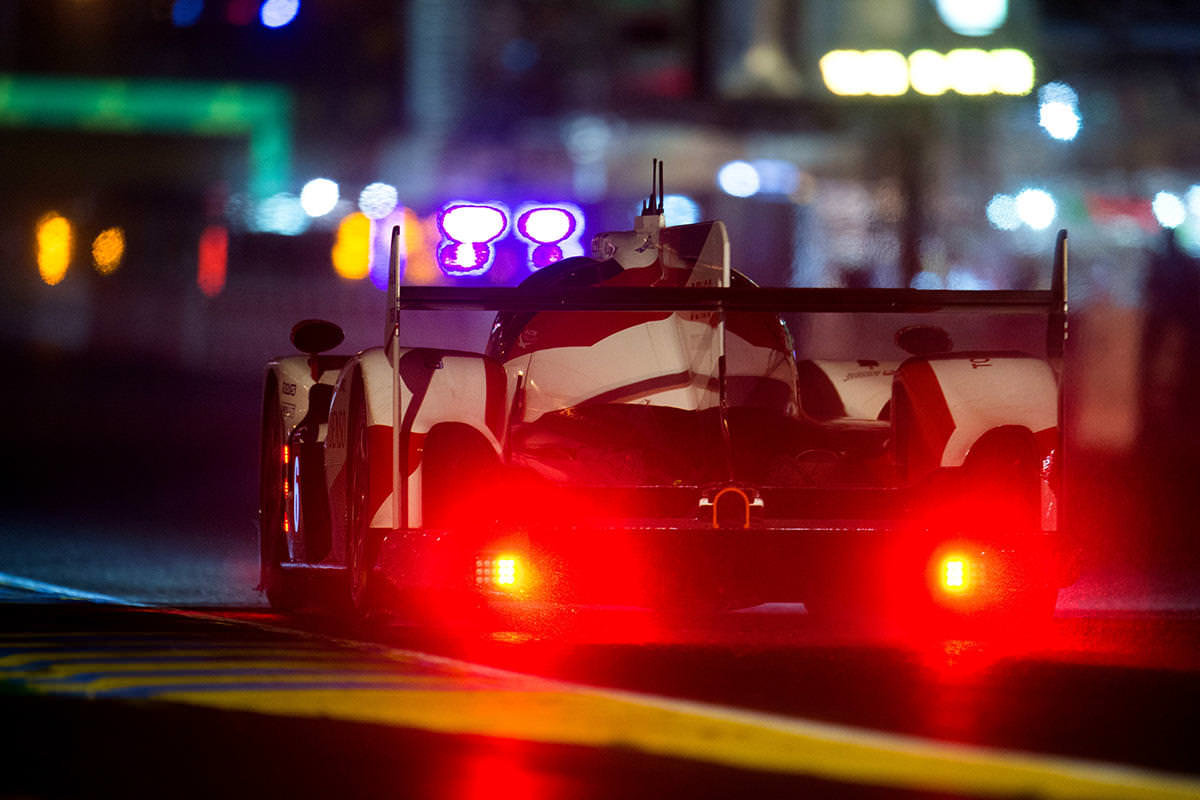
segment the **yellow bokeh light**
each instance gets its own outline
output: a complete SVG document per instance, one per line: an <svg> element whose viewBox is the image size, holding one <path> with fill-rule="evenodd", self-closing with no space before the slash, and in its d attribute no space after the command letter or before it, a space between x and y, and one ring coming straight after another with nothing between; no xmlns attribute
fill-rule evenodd
<svg viewBox="0 0 1200 800"><path fill-rule="evenodd" d="M52 286L62 281L70 264L73 234L71 223L64 217L53 211L42 216L38 221L36 227L36 258L40 276L45 283Z"/></svg>
<svg viewBox="0 0 1200 800"><path fill-rule="evenodd" d="M835 94L846 96L872 95L877 96L897 96L905 94L909 88L908 67L905 57L899 52L892 50L871 50L867 51L840 50L827 53L819 62L825 84Z"/></svg>
<svg viewBox="0 0 1200 800"><path fill-rule="evenodd" d="M901 96L910 89L925 96L942 96L950 90L962 95L1025 95L1033 90L1035 79L1035 64L1029 54L1017 49L998 49L989 51L975 48L960 48L944 54L928 49L916 50L907 57L893 50L837 50L826 53L819 62L825 86L834 94L844 96Z"/></svg>
<svg viewBox="0 0 1200 800"><path fill-rule="evenodd" d="M435 223L431 218L430 225L425 224L412 210L405 208L403 212L403 224L406 259L404 279L407 284L429 284L435 282L440 274L434 256L434 250L439 237Z"/></svg>
<svg viewBox="0 0 1200 800"><path fill-rule="evenodd" d="M1030 93L1035 85L1035 67L1032 59L1026 52L1016 49L999 49L991 51L993 66L993 82L996 91L1001 94L1022 96Z"/></svg>
<svg viewBox="0 0 1200 800"><path fill-rule="evenodd" d="M904 56L895 50L870 50L863 53L861 59L861 66L867 86L867 93L876 96L899 96L905 94L909 88L908 65Z"/></svg>
<svg viewBox="0 0 1200 800"><path fill-rule="evenodd" d="M860 95L865 93L862 71L859 67L861 52L852 50L836 50L827 53L821 58L819 64L825 84L832 93L845 96Z"/></svg>
<svg viewBox="0 0 1200 800"><path fill-rule="evenodd" d="M910 79L913 89L920 94L931 96L938 96L944 94L949 88L949 77L944 55L929 49L915 51L908 57L909 65Z"/></svg>
<svg viewBox="0 0 1200 800"><path fill-rule="evenodd" d="M366 278L369 273L371 249L371 220L360 212L355 212L342 219L338 226L335 243L331 252L333 266L338 275L344 278L358 280Z"/></svg>
<svg viewBox="0 0 1200 800"><path fill-rule="evenodd" d="M119 227L114 227L103 230L93 241L91 249L94 265L98 272L105 275L111 274L119 267L125 251L125 238L124 231Z"/></svg>
<svg viewBox="0 0 1200 800"><path fill-rule="evenodd" d="M989 94L993 92L993 73L991 56L987 51L971 48L953 49L947 54L946 59L951 87L960 94L969 96Z"/></svg>

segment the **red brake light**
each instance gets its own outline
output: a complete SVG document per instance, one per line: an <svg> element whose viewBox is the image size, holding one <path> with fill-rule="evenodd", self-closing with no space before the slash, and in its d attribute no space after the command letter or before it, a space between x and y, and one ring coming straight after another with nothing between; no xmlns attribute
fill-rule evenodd
<svg viewBox="0 0 1200 800"><path fill-rule="evenodd" d="M942 560L939 571L941 587L947 592L958 593L965 592L969 587L969 565L967 560L960 556L948 556Z"/></svg>
<svg viewBox="0 0 1200 800"><path fill-rule="evenodd" d="M475 576L477 585L484 589L498 589L506 591L516 591L524 588L523 565L519 557L512 554L504 554L492 557L482 556L476 557L476 567Z"/></svg>

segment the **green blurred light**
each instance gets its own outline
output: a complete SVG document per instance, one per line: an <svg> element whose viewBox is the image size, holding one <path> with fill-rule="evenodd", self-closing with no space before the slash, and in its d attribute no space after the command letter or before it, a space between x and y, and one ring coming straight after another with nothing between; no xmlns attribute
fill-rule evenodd
<svg viewBox="0 0 1200 800"><path fill-rule="evenodd" d="M274 85L143 80L116 80L0 75L0 125L15 127L58 127L105 131L189 133L202 136L248 136L250 155L250 194L262 198L287 189L290 183L292 134L292 98L289 90Z"/></svg>

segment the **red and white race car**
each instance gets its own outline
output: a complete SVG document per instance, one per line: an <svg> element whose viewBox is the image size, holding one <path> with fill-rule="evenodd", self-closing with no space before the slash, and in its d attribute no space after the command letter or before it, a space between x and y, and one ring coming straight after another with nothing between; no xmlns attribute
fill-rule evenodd
<svg viewBox="0 0 1200 800"><path fill-rule="evenodd" d="M385 344L350 355L327 355L343 338L336 324L301 321L291 335L301 354L275 359L267 366L261 447L261 582L273 607L298 606L315 579L330 579L353 610L368 614L413 601L446 608L496 597L569 604L616 603L685 611L744 607L768 601L804 602L812 612L862 611L1052 612L1058 589L1073 580L1073 552L1059 535L1061 444L1059 371L1065 330L1065 234L1060 234L1052 291L958 291L761 288L730 267L726 228L719 222L666 227L658 188L631 231L595 236L591 257L566 258L534 273L516 288L401 287L393 264ZM405 326L415 310L464 308L498 311L484 352L404 347Z"/></svg>

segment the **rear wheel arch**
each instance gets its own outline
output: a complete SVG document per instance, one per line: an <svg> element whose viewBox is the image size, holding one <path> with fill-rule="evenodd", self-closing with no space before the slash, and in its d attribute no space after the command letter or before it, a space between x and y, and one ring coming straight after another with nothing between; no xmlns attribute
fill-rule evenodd
<svg viewBox="0 0 1200 800"><path fill-rule="evenodd" d="M483 433L469 424L458 422L444 422L433 425L424 438L421 463L421 499L422 525L426 527L439 527L453 524L469 513L486 510L469 506L488 501L487 497L495 491L503 491L496 483L502 469L502 462L493 445Z"/></svg>
<svg viewBox="0 0 1200 800"><path fill-rule="evenodd" d="M284 529L285 501L283 489L285 464L282 457L285 434L283 417L279 394L279 380L272 370L267 376L264 389L260 439L259 532L260 566L260 584L273 608L284 610L295 608L301 601L300 587L282 566L287 546Z"/></svg>

